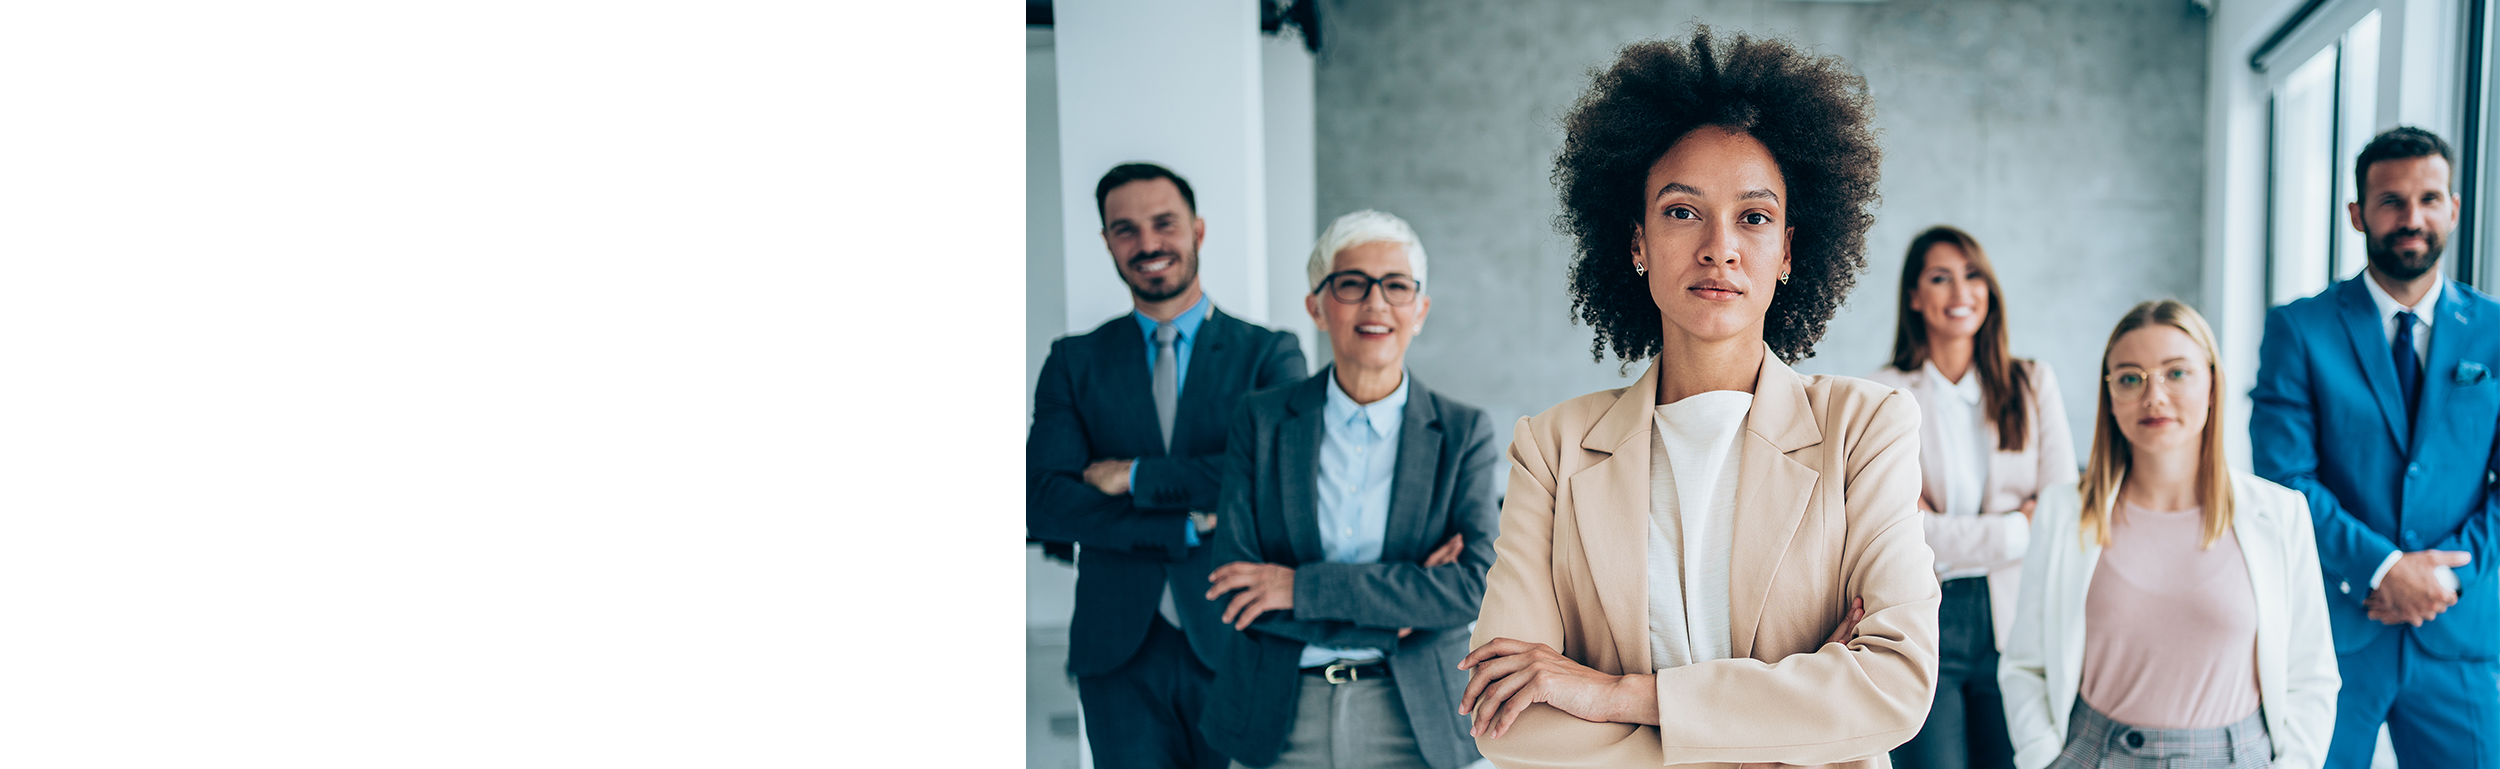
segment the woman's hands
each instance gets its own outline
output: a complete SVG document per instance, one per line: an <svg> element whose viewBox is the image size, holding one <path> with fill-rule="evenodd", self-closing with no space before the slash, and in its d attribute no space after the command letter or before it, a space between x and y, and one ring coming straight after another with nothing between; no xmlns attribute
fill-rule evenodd
<svg viewBox="0 0 2500 769"><path fill-rule="evenodd" d="M1585 721L1656 725L1659 719L1654 674L1610 675L1582 665L1544 644L1498 637L1475 649L1457 665L1459 669L1474 671L1461 698L1460 714L1472 715L1471 737L1501 737L1528 707L1541 701ZM1826 642L1846 645L1865 615L1862 599L1852 599L1851 609Z"/></svg>
<svg viewBox="0 0 2500 769"><path fill-rule="evenodd" d="M1531 704L1544 702L1582 720L1656 725L1658 717L1654 675L1609 675L1582 665L1546 645L1498 637L1472 651L1457 667L1473 671L1468 687L1462 695L1460 713L1473 715L1472 737L1501 737Z"/></svg>

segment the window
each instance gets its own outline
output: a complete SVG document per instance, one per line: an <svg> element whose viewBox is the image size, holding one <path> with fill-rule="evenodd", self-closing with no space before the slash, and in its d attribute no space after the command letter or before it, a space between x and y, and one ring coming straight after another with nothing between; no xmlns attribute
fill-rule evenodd
<svg viewBox="0 0 2500 769"><path fill-rule="evenodd" d="M2350 166L2376 129L2380 15L2373 9L2330 43L2281 76L2272 87L2266 295L2270 307L2314 294L2336 281L2356 275L2366 263L2363 236L2348 225L2344 203L2358 199Z"/></svg>

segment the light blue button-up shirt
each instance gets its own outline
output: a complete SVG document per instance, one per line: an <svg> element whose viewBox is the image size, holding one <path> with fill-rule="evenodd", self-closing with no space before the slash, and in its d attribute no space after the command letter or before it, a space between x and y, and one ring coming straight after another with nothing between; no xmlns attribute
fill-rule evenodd
<svg viewBox="0 0 2500 769"><path fill-rule="evenodd" d="M1171 321L1178 331L1175 341L1176 357L1176 409L1178 395L1184 387L1191 355L1191 347L1198 330L1209 315L1210 300L1202 295L1201 300ZM1153 337L1160 322L1140 311L1133 311L1132 316L1141 326L1145 339L1147 370L1152 372L1159 353ZM1198 547L1201 543L1195 522L1184 520L1185 544L1190 547ZM1134 487L1136 466L1133 462L1129 471L1129 484Z"/></svg>
<svg viewBox="0 0 2500 769"><path fill-rule="evenodd" d="M1367 405L1357 405L1340 387L1333 370L1329 371L1317 479L1317 519L1326 563L1377 563L1383 553L1403 412L1409 393L1406 378L1389 396ZM1336 649L1310 645L1301 653L1301 667L1324 665L1337 660L1371 660L1384 656L1378 649Z"/></svg>

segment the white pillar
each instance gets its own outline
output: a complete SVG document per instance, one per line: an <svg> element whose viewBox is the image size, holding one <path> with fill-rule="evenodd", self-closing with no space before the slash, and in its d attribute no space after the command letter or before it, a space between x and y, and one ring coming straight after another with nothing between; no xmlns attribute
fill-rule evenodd
<svg viewBox="0 0 2500 769"><path fill-rule="evenodd" d="M1314 62L1299 35L1289 34L1263 37L1265 112L1264 118L1269 249L1269 324L1273 328L1293 331L1301 341L1307 365L1314 371L1329 362L1327 350L1310 319L1302 298L1308 294L1307 266L1309 251L1321 228L1316 207Z"/></svg>
<svg viewBox="0 0 2500 769"><path fill-rule="evenodd" d="M1057 73L1068 330L1079 334L1133 307L1102 241L1093 188L1105 171L1122 162L1149 161L1168 167L1190 182L1207 232L1200 254L1200 280L1207 294L1228 314L1263 324L1269 319L1262 71L1258 8L1253 0L1059 0L1053 4Z"/></svg>

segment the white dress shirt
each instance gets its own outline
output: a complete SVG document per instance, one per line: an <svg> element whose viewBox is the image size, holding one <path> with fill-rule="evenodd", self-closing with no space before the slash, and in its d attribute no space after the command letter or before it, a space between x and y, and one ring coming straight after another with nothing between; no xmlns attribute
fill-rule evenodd
<svg viewBox="0 0 2500 769"><path fill-rule="evenodd" d="M1984 398L1975 368L1966 371L1958 383L1946 377L1929 362L1922 364L1926 375L1942 395L1933 417L1936 424L1934 433L1944 458L1945 493L1943 516L1974 519L1987 511L1981 509L1987 488L1990 453L1997 447L1997 436L1984 410ZM1999 525L2005 529L2005 551L1989 555L1989 562L2017 559L2028 546L2028 520L2019 516L1999 516ZM1987 563L1954 562L1940 555L1935 566L1941 580L1985 576L1991 571Z"/></svg>
<svg viewBox="0 0 2500 769"><path fill-rule="evenodd" d="M1664 670L1698 662L1731 658L1733 653L1730 627L1729 576L1739 463L1730 459L1738 455L1744 423L1754 399L1751 393L1711 390L1654 409L1650 468L1652 524L1646 545L1650 641L1654 669Z"/></svg>
<svg viewBox="0 0 2500 769"><path fill-rule="evenodd" d="M2432 286L2414 306L2407 306L2400 303L2366 272L2360 278L2365 285L2381 319L2383 333L2390 356L2398 329L2397 313L2411 311L2416 317L2416 327L2412 339L2417 367L2427 368L2430 337L2437 315L2437 302L2444 288L2445 275L2434 269L2431 273L2434 278ZM2375 571L2368 582L2374 591L2405 552L2400 550L2390 554ZM2436 566L2434 574L2443 587L2454 592L2458 587L2457 580L2449 566Z"/></svg>
<svg viewBox="0 0 2500 769"><path fill-rule="evenodd" d="M1403 377L1393 393L1373 403L1358 405L1342 389L1332 368L1322 374L1328 379L1318 468L1316 516L1326 563L1377 563L1383 552L1403 411L1408 399L1408 381ZM1300 667L1313 667L1341 660L1371 660L1384 656L1376 649L1340 649L1309 645L1301 652Z"/></svg>

